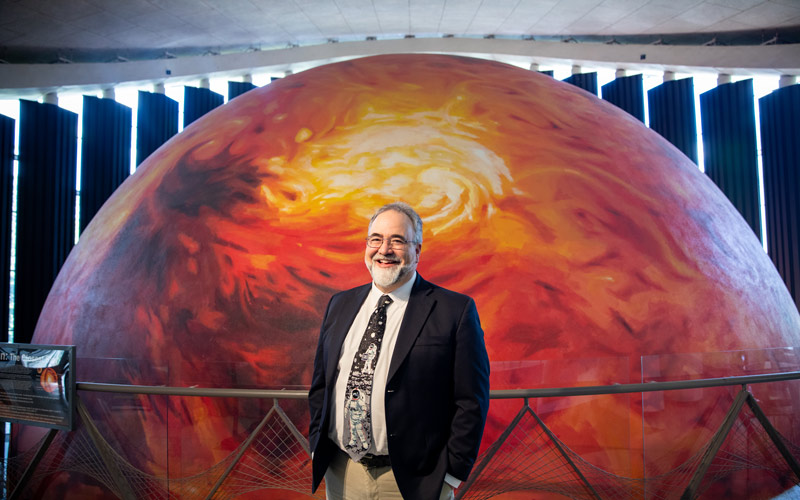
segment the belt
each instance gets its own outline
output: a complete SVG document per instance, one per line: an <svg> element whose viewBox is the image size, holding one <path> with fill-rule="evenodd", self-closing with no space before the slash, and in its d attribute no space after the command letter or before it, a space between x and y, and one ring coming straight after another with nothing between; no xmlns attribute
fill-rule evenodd
<svg viewBox="0 0 800 500"><path fill-rule="evenodd" d="M368 469L371 469L383 467L387 467L391 466L390 458L389 455L377 455L367 454L361 458L359 462L363 465Z"/></svg>

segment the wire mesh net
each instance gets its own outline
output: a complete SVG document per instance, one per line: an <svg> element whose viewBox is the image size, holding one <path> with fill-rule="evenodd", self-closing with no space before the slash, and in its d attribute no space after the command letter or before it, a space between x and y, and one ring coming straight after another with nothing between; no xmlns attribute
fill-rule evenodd
<svg viewBox="0 0 800 500"><path fill-rule="evenodd" d="M120 498L155 499L203 499L213 492L215 499L233 498L248 492L266 489L293 491L310 497L311 467L307 441L276 403L272 410L266 415L262 426L226 458L202 473L182 478L152 476L136 468L120 455L100 436L92 436L92 424L79 419L75 430L69 433L59 432L37 465L19 498L38 498L54 475L64 472L88 476L106 487L109 492ZM6 486L9 496L19 482L46 437L38 444L20 455L6 460L7 472ZM324 487L317 491L316 498L324 498Z"/></svg>
<svg viewBox="0 0 800 500"><path fill-rule="evenodd" d="M265 489L285 490L310 495L311 475L311 461L306 440L277 405L269 414L262 429L256 434L254 439L228 477L215 498L232 498L247 492ZM319 488L315 498L324 498L324 488Z"/></svg>
<svg viewBox="0 0 800 500"><path fill-rule="evenodd" d="M789 464L749 407L744 406L735 421L722 446L715 455L708 468L698 489L699 494L712 491L725 478L739 471L748 471L759 470L764 471L777 482L787 487L798 481ZM746 489L756 488L756 494L758 486L746 481L742 484L736 485L739 489L738 494L745 496L751 496ZM786 438L780 437L782 443L787 444ZM711 496L716 497L720 492L714 492ZM793 456L797 458L796 452Z"/></svg>
<svg viewBox="0 0 800 500"><path fill-rule="evenodd" d="M478 458L479 474L459 498L471 500L482 500L513 491L526 491L530 493L556 494L570 498L641 498L642 485L640 481L608 473L588 463L547 431L526 405L521 417L500 445L488 450Z"/></svg>
<svg viewBox="0 0 800 500"><path fill-rule="evenodd" d="M699 469L711 443L707 443L680 465L665 473L644 478L628 478L597 468L572 450L550 433L529 407L525 405L519 418L507 431L503 441L485 451L478 459L476 468L477 476L459 496L460 500L482 500L513 492L525 492L532 497L555 495L579 499L680 499L690 482ZM766 470L784 489L800 482L789 464L750 409L745 405L736 417L735 423L711 461L696 492L697 497L718 498L720 492L713 489L726 477L743 470ZM800 448L779 435L796 462ZM736 496L740 498L750 497L749 491L739 491Z"/></svg>
<svg viewBox="0 0 800 500"><path fill-rule="evenodd" d="M80 419L74 432L58 432L27 482L20 498L38 498L46 492L50 482L58 473L88 476L119 498L164 499L201 499L213 494L214 499L227 499L262 490L272 490L272 498L280 498L281 491L324 500L324 486L311 495L311 463L306 440L276 402L248 439L223 460L199 474L181 478L155 476L139 470L121 455L99 434L90 417ZM680 465L664 473L644 478L629 478L606 471L594 466L555 437L526 403L501 438L478 458L470 482L459 489L458 499L482 500L517 491L527 497L558 496L569 498L638 499L674 499L681 497L694 476L698 475L711 440ZM744 405L719 450L712 457L696 491L698 497L713 498L729 494L719 489L726 477L746 471L766 471L771 480L786 489L800 482L788 461L800 458L800 447L774 431L790 458L785 458L751 408ZM12 492L33 460L38 446L5 461L7 496ZM737 497L749 497L747 480L742 491L735 492Z"/></svg>

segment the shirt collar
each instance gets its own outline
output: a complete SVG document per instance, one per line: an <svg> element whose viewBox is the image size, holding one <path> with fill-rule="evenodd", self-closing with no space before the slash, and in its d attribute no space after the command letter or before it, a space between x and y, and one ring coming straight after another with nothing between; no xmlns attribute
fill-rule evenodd
<svg viewBox="0 0 800 500"><path fill-rule="evenodd" d="M386 295L388 295L392 298L393 302L408 302L412 288L416 280L417 274L415 270L411 278L411 279L395 290ZM373 282L371 286L370 294L368 299L369 303L377 304L377 303L381 296L385 295Z"/></svg>

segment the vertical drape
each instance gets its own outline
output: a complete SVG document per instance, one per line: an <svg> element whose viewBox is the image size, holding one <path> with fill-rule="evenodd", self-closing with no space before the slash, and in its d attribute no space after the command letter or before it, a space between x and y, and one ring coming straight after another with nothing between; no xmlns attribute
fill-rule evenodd
<svg viewBox="0 0 800 500"><path fill-rule="evenodd" d="M597 72L589 73L574 74L563 80L563 81L581 88L595 95L598 95Z"/></svg>
<svg viewBox="0 0 800 500"><path fill-rule="evenodd" d="M132 114L131 109L110 99L102 99L84 95L81 155L80 230L82 232L106 200L130 173L130 165Z"/></svg>
<svg viewBox="0 0 800 500"><path fill-rule="evenodd" d="M738 210L759 238L761 237L760 222L760 210L753 87L752 80L745 80L735 83L724 84L702 94L700 98L700 105L705 171Z"/></svg>
<svg viewBox="0 0 800 500"><path fill-rule="evenodd" d="M12 241L11 236L13 184L14 140L15 120L0 114L0 286L2 290L0 294L0 322L0 341L8 342L9 309L10 263Z"/></svg>
<svg viewBox="0 0 800 500"><path fill-rule="evenodd" d="M698 163L697 142L697 131L693 81L691 77L685 79L668 81L648 91L649 126L675 146L694 162Z"/></svg>
<svg viewBox="0 0 800 500"><path fill-rule="evenodd" d="M611 82L602 86L602 98L607 101L626 111L639 120L644 122L644 96L642 74L618 78Z"/></svg>
<svg viewBox="0 0 800 500"><path fill-rule="evenodd" d="M242 82L228 81L228 101L229 101L240 95L245 93L253 89L257 88L255 85L249 82Z"/></svg>
<svg viewBox="0 0 800 500"><path fill-rule="evenodd" d="M148 156L178 132L178 123L179 107L178 102L162 94L138 91L137 120L136 163L138 167Z"/></svg>
<svg viewBox="0 0 800 500"><path fill-rule="evenodd" d="M194 121L224 103L224 97L220 94L214 92L208 89L184 86L184 103L183 126L186 127Z"/></svg>
<svg viewBox="0 0 800 500"><path fill-rule="evenodd" d="M50 289L74 242L75 226L75 190L77 167L77 115L53 105L20 100L20 133L18 183L16 272L15 287L15 319L14 323L15 341L30 342L40 313Z"/></svg>
<svg viewBox="0 0 800 500"><path fill-rule="evenodd" d="M796 304L800 310L800 85L791 85L777 90L759 100L761 139L766 225L766 238L769 254L793 297Z"/></svg>

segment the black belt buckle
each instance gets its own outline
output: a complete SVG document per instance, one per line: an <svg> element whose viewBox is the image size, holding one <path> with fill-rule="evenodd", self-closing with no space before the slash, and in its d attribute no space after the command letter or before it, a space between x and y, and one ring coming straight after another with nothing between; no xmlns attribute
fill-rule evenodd
<svg viewBox="0 0 800 500"><path fill-rule="evenodd" d="M389 455L377 455L367 454L362 457L359 462L363 465L368 469L373 469L383 467L389 467L391 464Z"/></svg>

